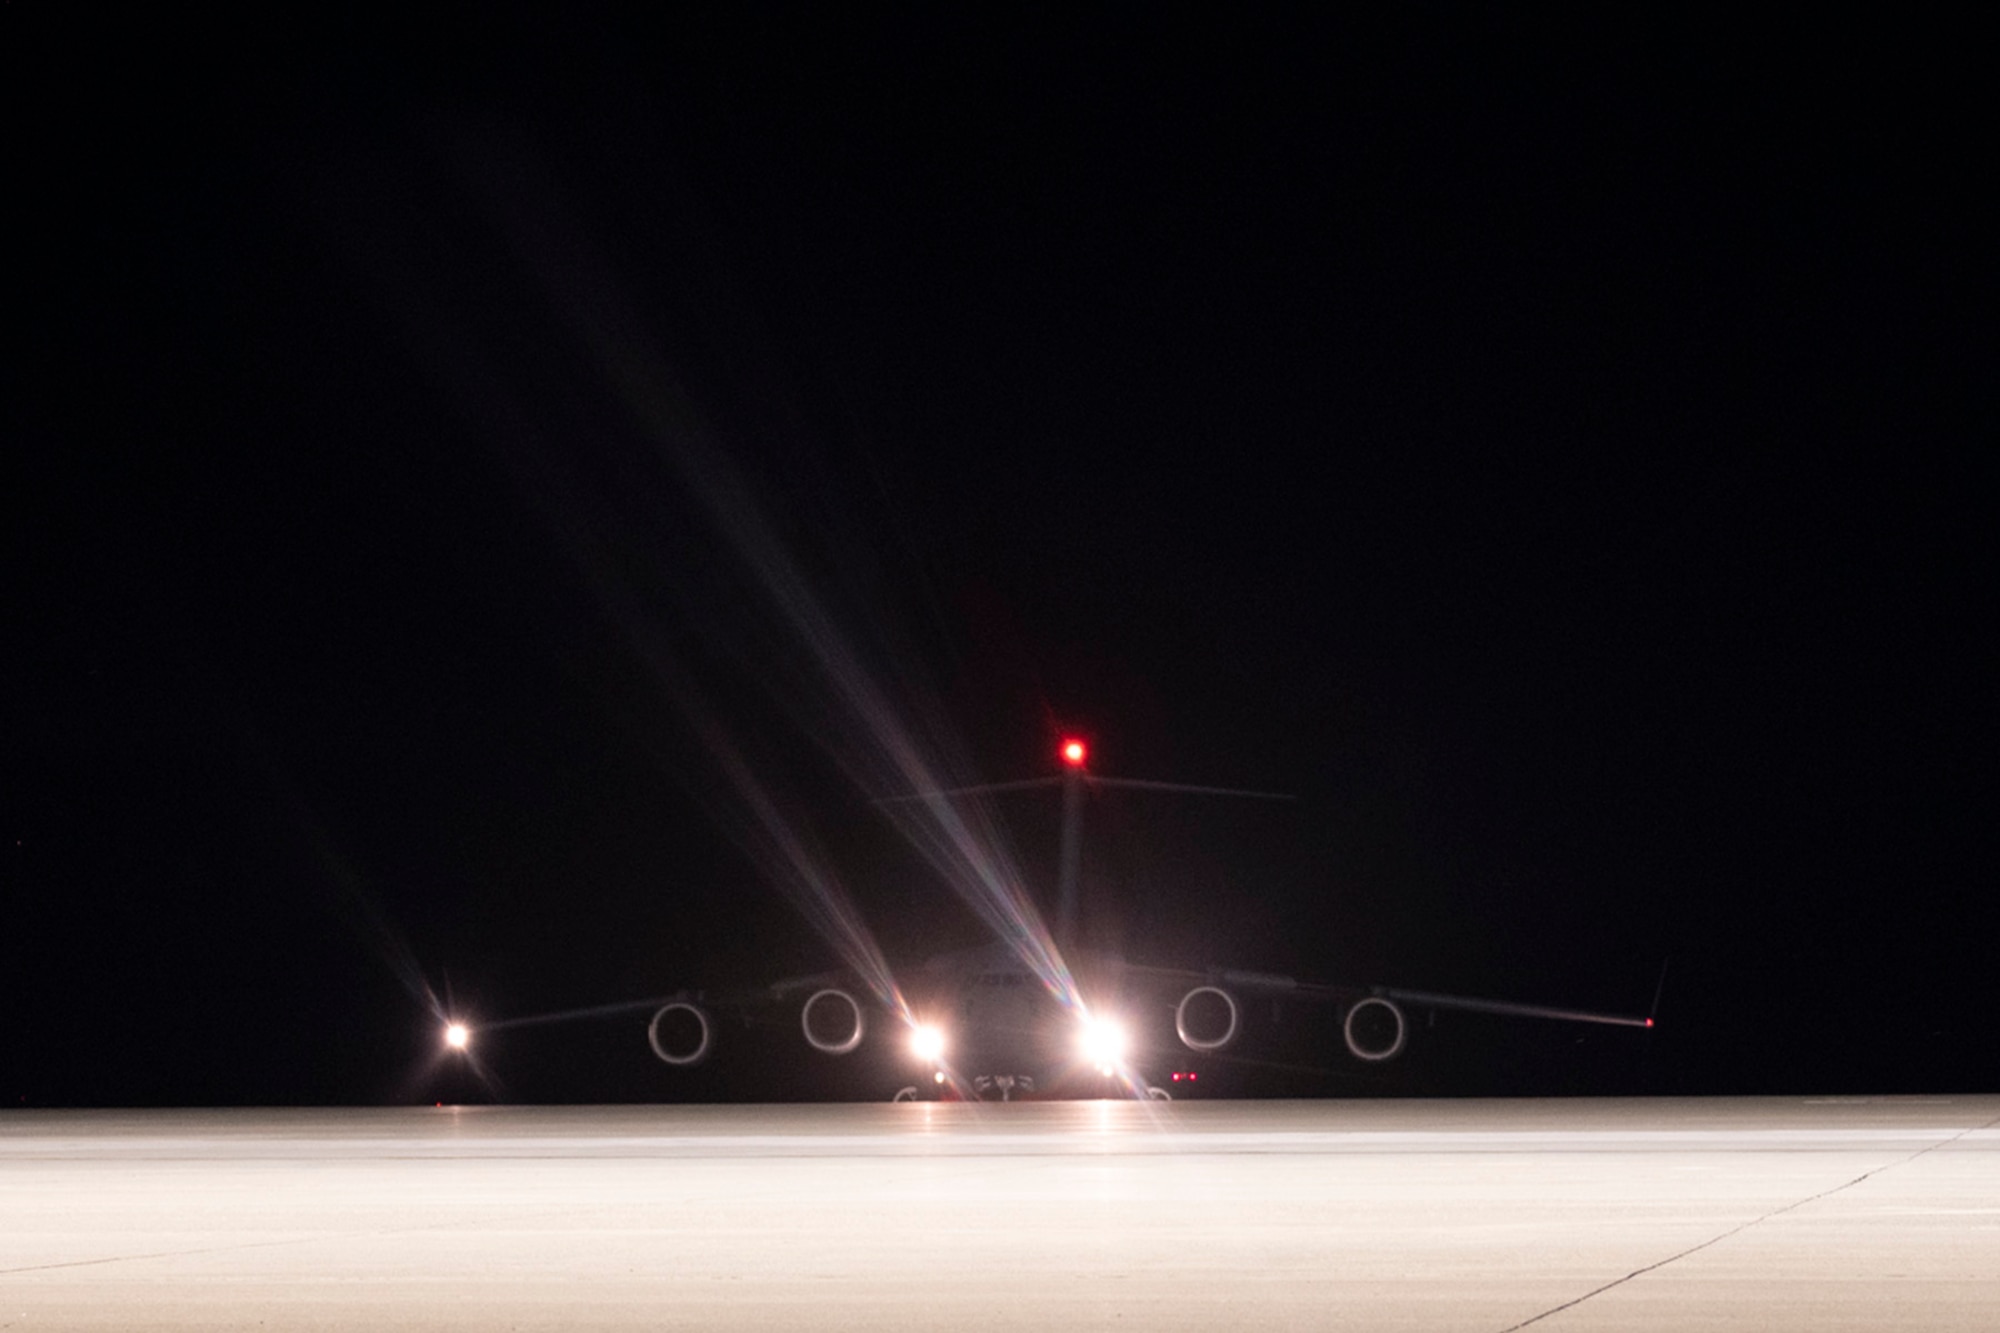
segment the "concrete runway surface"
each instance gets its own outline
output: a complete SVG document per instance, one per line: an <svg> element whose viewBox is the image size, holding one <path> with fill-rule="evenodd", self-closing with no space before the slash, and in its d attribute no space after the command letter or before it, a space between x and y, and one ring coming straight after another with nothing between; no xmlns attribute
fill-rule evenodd
<svg viewBox="0 0 2000 1333"><path fill-rule="evenodd" d="M0 1111L0 1329L900 1329L1021 1328L1473 1330L2000 1329L2000 1096L1605 1101L1235 1102L110 1112Z"/></svg>

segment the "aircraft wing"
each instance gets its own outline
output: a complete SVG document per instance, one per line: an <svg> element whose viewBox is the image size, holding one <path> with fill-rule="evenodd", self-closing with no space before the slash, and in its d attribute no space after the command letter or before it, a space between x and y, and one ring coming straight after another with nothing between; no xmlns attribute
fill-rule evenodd
<svg viewBox="0 0 2000 1333"><path fill-rule="evenodd" d="M702 1063L712 1053L721 1027L718 1016L728 1014L753 1024L781 1014L783 1022L795 1018L808 1045L826 1055L844 1055L860 1047L872 1020L888 1012L849 971L839 969L777 980L763 985L722 989L694 989L547 1014L500 1020L479 1025L482 1034L523 1026L599 1018L651 1011L646 1036L654 1054L669 1066L686 1067Z"/></svg>
<svg viewBox="0 0 2000 1333"><path fill-rule="evenodd" d="M1450 994L1388 986L1310 982L1279 974L1224 968L1197 971L1122 965L1125 975L1180 992L1174 1007L1175 1033L1185 1047L1199 1053L1217 1053L1236 1043L1247 1023L1247 1002L1259 998L1332 1007L1340 1015L1342 1036L1350 1053L1363 1061L1383 1062L1403 1053L1411 1032L1410 1014L1450 1010L1506 1016L1649 1029L1655 1025L1652 1017Z"/></svg>

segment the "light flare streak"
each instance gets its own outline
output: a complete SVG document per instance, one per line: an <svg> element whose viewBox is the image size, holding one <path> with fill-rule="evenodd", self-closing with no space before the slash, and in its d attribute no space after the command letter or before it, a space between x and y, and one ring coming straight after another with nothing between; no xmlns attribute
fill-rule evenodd
<svg viewBox="0 0 2000 1333"><path fill-rule="evenodd" d="M1074 979L984 803L967 804L943 793L955 783L934 755L952 748L940 742L927 747L861 659L740 481L712 447L657 357L643 356L634 345L616 346L599 336L598 344L632 408L680 471L816 669L813 692L831 704L841 726L808 729L862 791L872 797L918 793L883 807L900 833L992 932L1005 943L1065 1009L1075 1012L1083 1007ZM797 710L799 700L780 700Z"/></svg>
<svg viewBox="0 0 2000 1333"><path fill-rule="evenodd" d="M941 726L927 747L869 670L734 471L623 292L561 205L561 191L539 160L464 137L458 161L483 188L564 325L599 365L649 440L676 470L811 667L799 698L771 691L867 797L934 792L953 785ZM651 607L635 594L611 549L584 524L562 529L560 537L724 771L737 799L733 827L739 841L893 1013L913 1022L877 945L838 879L825 867L731 743L666 645ZM1066 1011L1084 1012L1076 984L987 810L933 795L891 808L891 822L987 928L1008 946ZM538 490L577 515L596 511L542 447L527 467ZM494 377L479 375L484 406L512 397ZM464 358L450 358L465 377Z"/></svg>
<svg viewBox="0 0 2000 1333"><path fill-rule="evenodd" d="M763 835L762 840L742 838L739 842L876 997L877 1001L906 1025L915 1026L915 1018L878 943L841 880L807 842L799 827L785 816L774 797L719 728L703 726L704 741Z"/></svg>

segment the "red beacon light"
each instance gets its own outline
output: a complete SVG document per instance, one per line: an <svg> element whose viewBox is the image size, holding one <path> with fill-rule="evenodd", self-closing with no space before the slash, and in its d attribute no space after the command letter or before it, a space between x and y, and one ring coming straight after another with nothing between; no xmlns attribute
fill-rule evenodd
<svg viewBox="0 0 2000 1333"><path fill-rule="evenodd" d="M1060 750L1061 757L1064 763L1072 767L1082 768L1087 756L1086 746L1081 740L1071 739L1063 743Z"/></svg>

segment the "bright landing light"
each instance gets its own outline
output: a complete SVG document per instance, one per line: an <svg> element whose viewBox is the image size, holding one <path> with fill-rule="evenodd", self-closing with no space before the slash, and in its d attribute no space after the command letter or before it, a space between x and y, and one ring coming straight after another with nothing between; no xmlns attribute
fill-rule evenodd
<svg viewBox="0 0 2000 1333"><path fill-rule="evenodd" d="M446 1045L456 1050L463 1050L467 1048L469 1043L469 1029L462 1023L452 1023L445 1028L444 1039Z"/></svg>
<svg viewBox="0 0 2000 1333"><path fill-rule="evenodd" d="M911 1034L911 1049L918 1058L927 1062L935 1063L942 1057L945 1045L944 1035L939 1028L929 1025L918 1025Z"/></svg>
<svg viewBox="0 0 2000 1333"><path fill-rule="evenodd" d="M1080 1040L1081 1052L1085 1060L1103 1070L1112 1070L1124 1061L1128 1047L1128 1037L1122 1025L1110 1020L1092 1019L1086 1021Z"/></svg>

